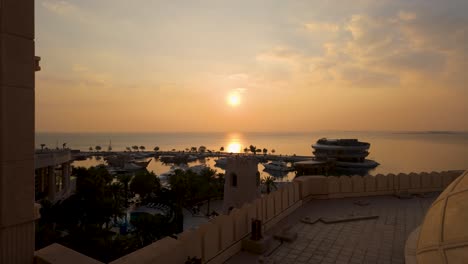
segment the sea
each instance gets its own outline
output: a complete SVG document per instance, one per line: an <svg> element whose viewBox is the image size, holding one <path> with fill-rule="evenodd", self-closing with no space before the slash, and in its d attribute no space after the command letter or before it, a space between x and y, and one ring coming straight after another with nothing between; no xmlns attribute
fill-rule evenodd
<svg viewBox="0 0 468 264"><path fill-rule="evenodd" d="M368 173L372 175L394 173L424 172L468 169L468 132L452 132L438 131L416 132L379 132L333 131L318 131L314 132L295 132L285 133L259 132L249 133L243 132L221 133L54 133L36 132L36 149L43 143L49 148L61 148L65 142L67 147L85 152L91 147L101 146L104 151L111 145L113 151L122 151L135 145L145 147L145 151L151 151L157 146L161 151L184 150L194 147L205 146L209 151L218 152L222 146L225 152L243 153L245 148L253 145L261 149L266 148L270 154L273 150L278 155L301 155L312 156L312 150L311 145L321 138L354 138L371 143L369 159L377 161L380 165ZM148 166L148 170L152 171L158 175L169 170L171 166L153 159ZM294 172L279 174L263 171L263 167L260 163L259 167L262 177L270 174L276 177L278 181L291 181L295 176ZM93 157L84 161L75 161L73 165L87 167L105 163L98 157ZM222 173L223 169L215 167L215 158L208 158L193 162L189 165L205 164Z"/></svg>

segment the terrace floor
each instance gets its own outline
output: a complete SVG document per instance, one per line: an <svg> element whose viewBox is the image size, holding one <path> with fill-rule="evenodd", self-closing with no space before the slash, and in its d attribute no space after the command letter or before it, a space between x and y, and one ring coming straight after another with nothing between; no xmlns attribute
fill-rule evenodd
<svg viewBox="0 0 468 264"><path fill-rule="evenodd" d="M422 197L414 196L410 199L400 199L394 196L385 196L363 197L323 200L313 200L302 206L275 226L265 234L271 235L288 226L299 235L294 242L275 243L276 248L261 256L248 253L243 251L230 258L226 263L231 264L240 263L244 264L255 263L269 263L284 264L295 263L302 264L306 263L343 264L348 263L352 264L365 263L404 263L404 249L406 240L413 229L420 225L427 210L439 193L435 193ZM311 224L300 222L305 216L314 219L321 217L345 217L351 215L378 215L377 219L362 220L329 224L318 222ZM357 205L358 200L369 205Z"/></svg>

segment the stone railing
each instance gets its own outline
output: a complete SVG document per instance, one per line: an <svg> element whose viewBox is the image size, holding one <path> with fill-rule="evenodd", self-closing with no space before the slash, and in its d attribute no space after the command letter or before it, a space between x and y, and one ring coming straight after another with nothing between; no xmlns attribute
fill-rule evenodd
<svg viewBox="0 0 468 264"><path fill-rule="evenodd" d="M297 178L291 183L285 184L275 191L244 205L240 208L232 210L229 215L221 215L196 229L188 230L178 235L177 239L166 237L110 263L113 264L140 263L157 263L162 260L166 263L184 263L188 257L194 257L201 258L203 263L222 263L241 250L243 240L250 236L250 219L257 219L262 220L264 230L268 230L299 207L305 202L315 199L324 199L365 196L386 195L404 193L419 193L441 191L460 175L463 171L446 171L442 172L379 175L373 176L346 176L336 177L314 176L304 176Z"/></svg>

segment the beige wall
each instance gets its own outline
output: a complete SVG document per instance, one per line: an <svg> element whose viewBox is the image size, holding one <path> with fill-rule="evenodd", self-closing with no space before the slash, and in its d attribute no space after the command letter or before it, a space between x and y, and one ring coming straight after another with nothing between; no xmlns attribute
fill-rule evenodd
<svg viewBox="0 0 468 264"><path fill-rule="evenodd" d="M164 259L166 263L180 263L182 255L184 260L189 256L201 257L205 263L222 263L230 257L241 250L241 241L250 235L250 223L252 218L258 218L263 220L264 228L268 229L302 205L299 192L299 183L292 182L284 185L276 191L255 200L231 211L229 215L220 215L211 222L201 226L196 230L188 230L178 235L177 246L171 247L168 245L174 242L167 240L159 240L151 245L151 250L144 248L111 263L153 263L151 256L158 256L164 252L168 257Z"/></svg>
<svg viewBox="0 0 468 264"><path fill-rule="evenodd" d="M34 0L0 0L0 11L0 148L0 263L32 263L34 250L34 122L34 84L35 80L34 73L35 69L34 46Z"/></svg>
<svg viewBox="0 0 468 264"><path fill-rule="evenodd" d="M445 172L417 173L413 173L407 174L401 173L397 175L392 174L371 176L354 176L350 177L346 176L335 177L315 176L306 176L295 179L300 185L302 199L313 198L319 198L324 199L335 198L354 197L395 194L402 193L420 193L437 191L441 191L447 187L452 181L462 174L462 171L443 171Z"/></svg>

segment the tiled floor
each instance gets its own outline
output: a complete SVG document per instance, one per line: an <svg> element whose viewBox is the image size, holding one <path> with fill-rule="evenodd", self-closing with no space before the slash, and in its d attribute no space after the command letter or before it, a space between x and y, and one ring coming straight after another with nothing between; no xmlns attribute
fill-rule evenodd
<svg viewBox="0 0 468 264"><path fill-rule="evenodd" d="M337 263L386 263L404 263L404 248L406 239L413 229L420 225L427 209L439 194L435 194L430 197L423 198L417 197L402 200L392 196L365 197L325 200L313 200L300 208L275 226L268 234L272 234L285 226L290 225L293 231L298 232L298 239L291 243L285 242L267 255L260 257L266 263L286 264L293 263L322 263L326 264ZM353 215L379 215L377 219L338 223L334 224L326 224L319 222L312 224L301 223L300 219L307 216L311 218L324 217L348 216ZM239 263L245 264L250 263L259 263L259 257L245 252L240 252L226 262L230 264ZM368 206L360 206L353 203L359 200L370 202Z"/></svg>

